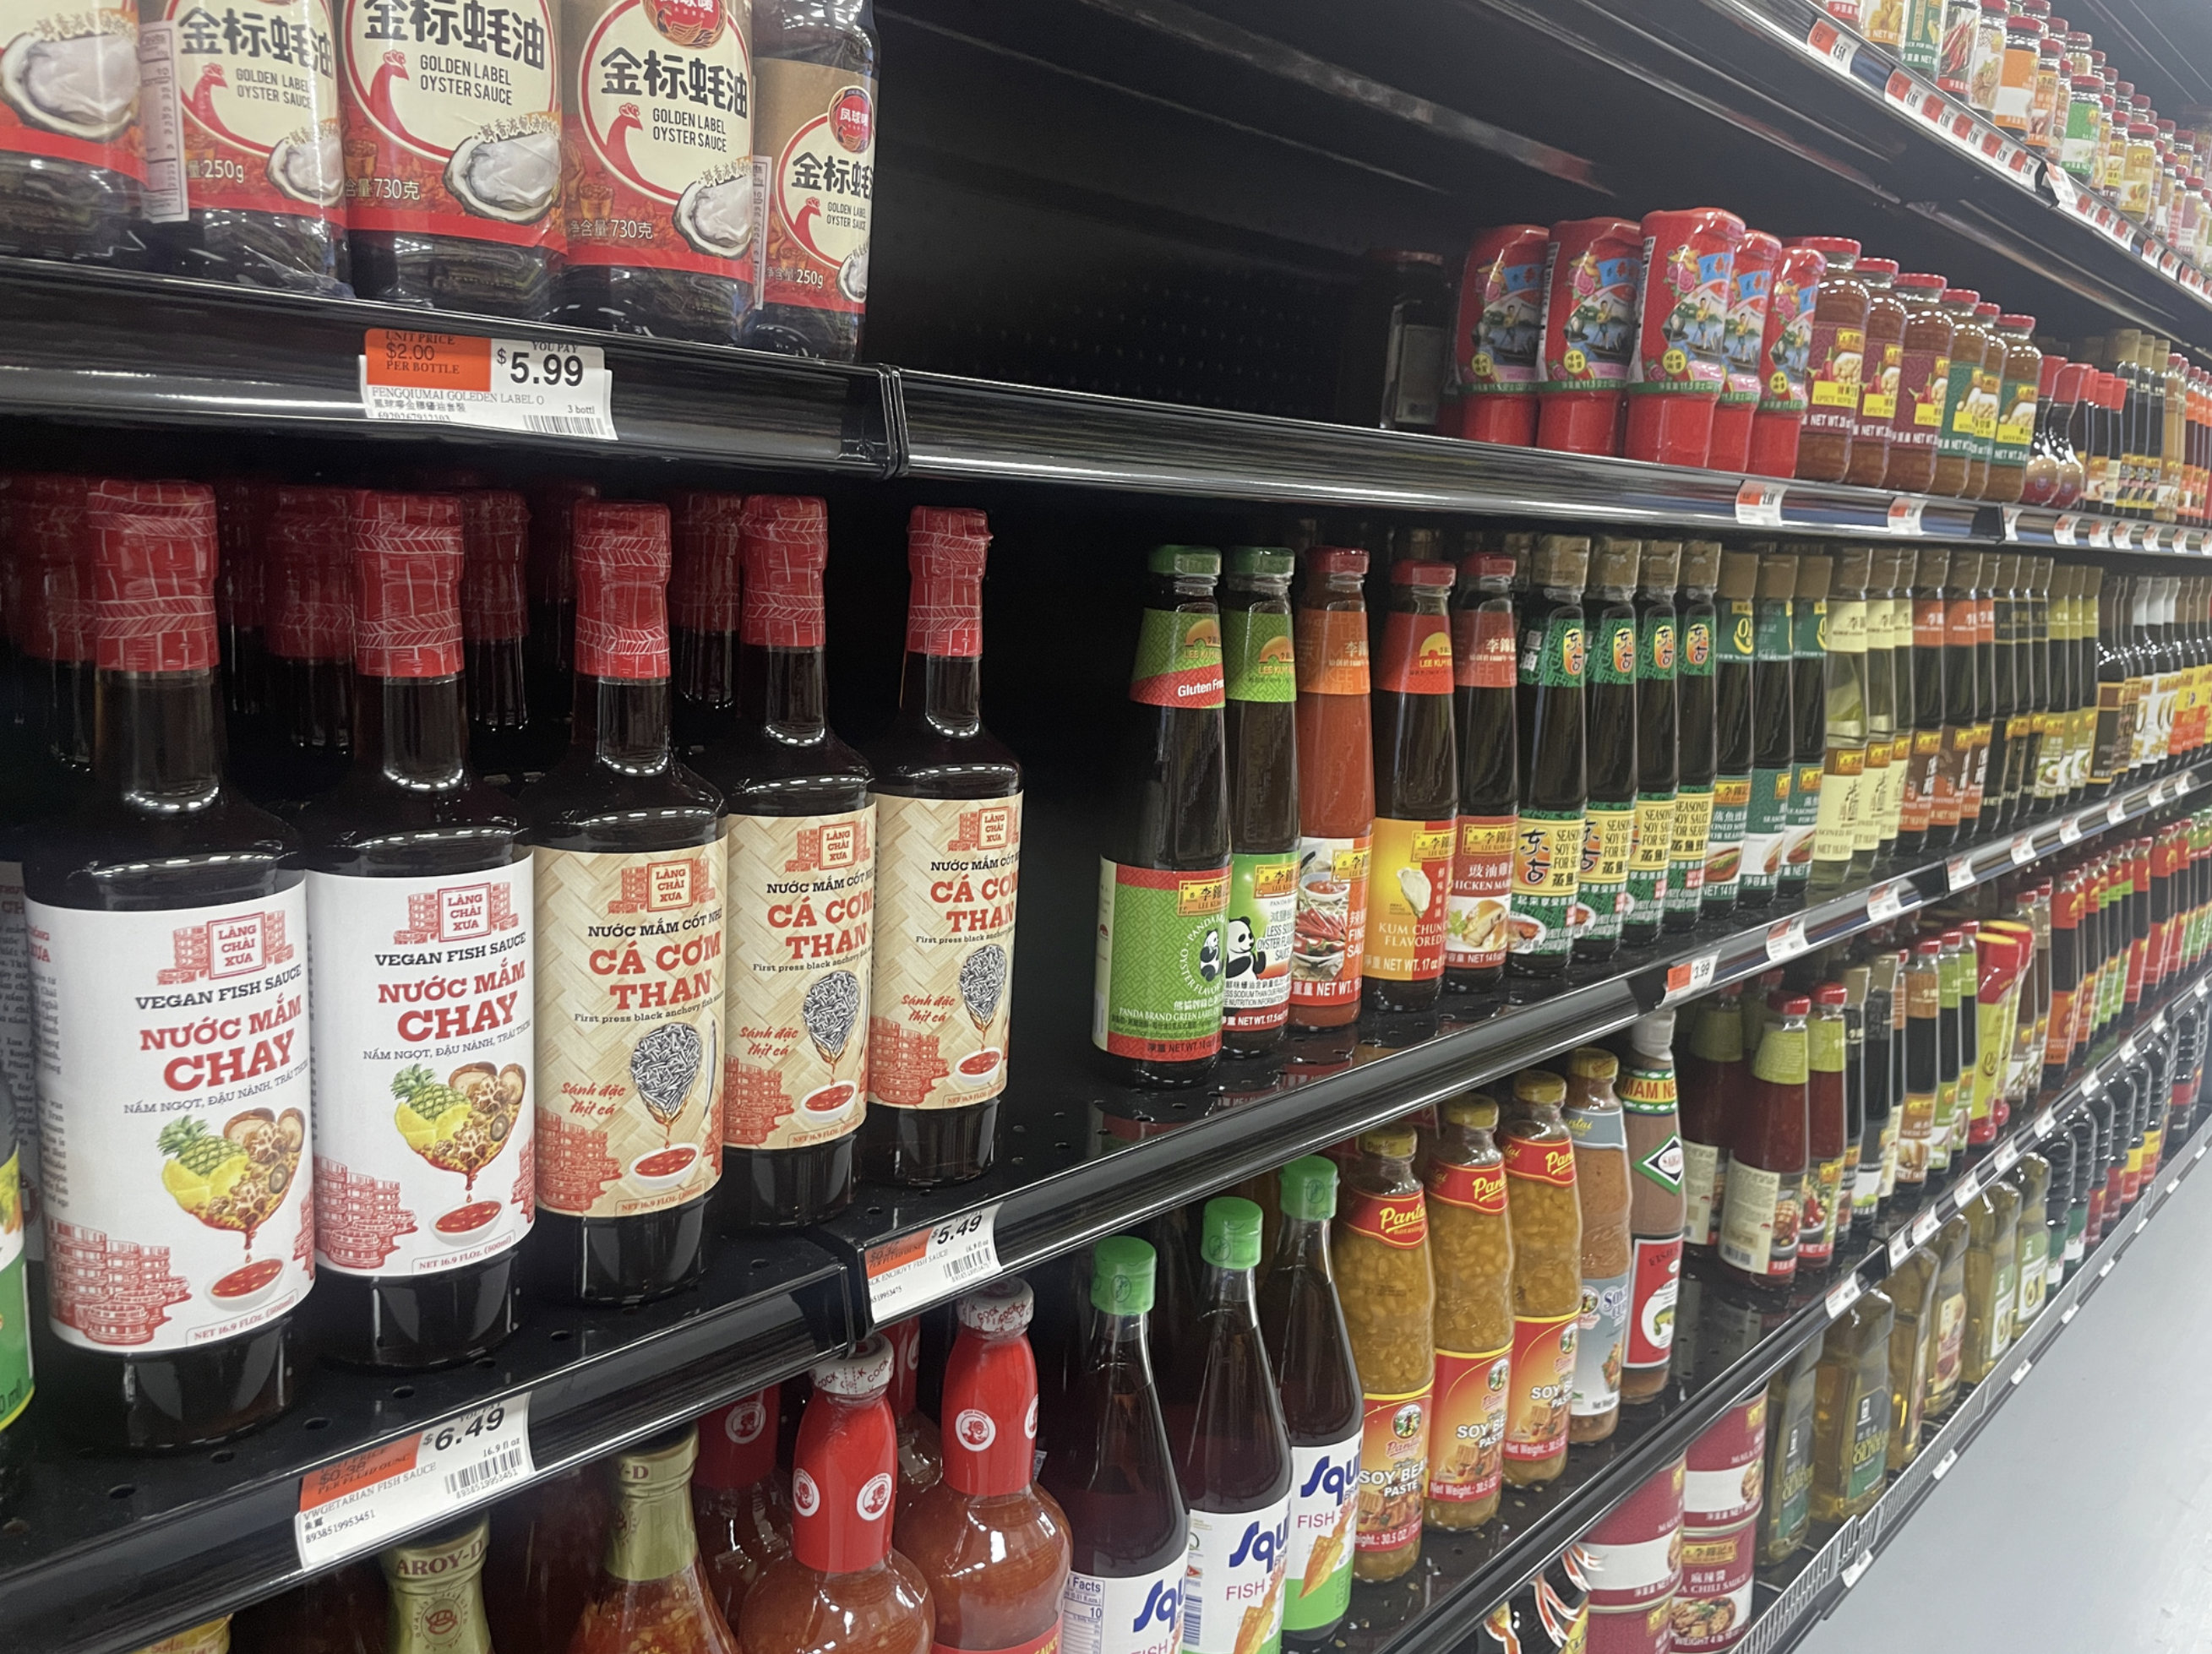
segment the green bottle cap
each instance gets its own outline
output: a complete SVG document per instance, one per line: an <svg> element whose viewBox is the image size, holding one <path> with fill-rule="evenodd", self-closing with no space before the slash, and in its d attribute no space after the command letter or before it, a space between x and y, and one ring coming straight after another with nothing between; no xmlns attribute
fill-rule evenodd
<svg viewBox="0 0 2212 1654"><path fill-rule="evenodd" d="M1282 548L1251 546L1231 547L1226 567L1232 575L1273 578L1288 578L1294 573L1295 559L1292 552Z"/></svg>
<svg viewBox="0 0 2212 1654"><path fill-rule="evenodd" d="M1148 568L1151 573L1174 576L1217 579L1220 573L1221 558L1219 552L1211 548L1189 546L1162 545L1153 548L1148 558Z"/></svg>
<svg viewBox="0 0 2212 1654"><path fill-rule="evenodd" d="M1206 1263L1218 1267L1239 1269L1255 1269L1261 1260L1262 1222L1261 1209L1249 1200L1236 1197L1220 1197L1208 1201L1204 1209L1201 1256Z"/></svg>
<svg viewBox="0 0 2212 1654"><path fill-rule="evenodd" d="M1323 1156L1310 1155L1291 1161L1279 1169L1280 1206L1285 1217L1310 1221L1323 1221L1334 1217L1336 1205L1335 1194L1338 1173L1335 1164Z"/></svg>
<svg viewBox="0 0 2212 1654"><path fill-rule="evenodd" d="M1124 1317L1147 1314L1154 1303L1156 1256L1153 1247L1140 1239L1129 1235L1115 1235L1101 1240L1094 1245L1091 1302L1095 1309L1108 1314Z"/></svg>

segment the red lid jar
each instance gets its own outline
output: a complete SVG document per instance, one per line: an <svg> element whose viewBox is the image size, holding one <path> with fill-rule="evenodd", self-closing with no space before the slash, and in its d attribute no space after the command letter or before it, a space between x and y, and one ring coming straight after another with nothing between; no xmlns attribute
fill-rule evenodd
<svg viewBox="0 0 2212 1654"><path fill-rule="evenodd" d="M1753 419L1747 469L1759 475L1786 478L1795 475L1802 422L1808 406L1808 373L1813 320L1826 266L1825 256L1816 248L1794 245L1784 248L1774 269L1759 358L1762 378L1759 405Z"/></svg>
<svg viewBox="0 0 2212 1654"><path fill-rule="evenodd" d="M1860 243L1844 238L1808 236L1788 245L1818 250L1826 265L1812 318L1808 367L1808 398L1795 475L1807 481L1841 482L1847 474L1858 422L1863 375L1866 324L1871 295L1865 283L1851 273L1862 252Z"/></svg>
<svg viewBox="0 0 2212 1654"><path fill-rule="evenodd" d="M1726 380L1715 411L1707 464L1712 469L1741 472L1748 464L1753 421L1763 388L1762 348L1776 270L1784 251L1778 239L1764 231L1747 230L1735 257L1725 337Z"/></svg>
<svg viewBox="0 0 2212 1654"><path fill-rule="evenodd" d="M1732 295L1735 252L1747 234L1742 219L1717 209L1707 208L1649 214L1643 221L1644 267L1624 451L1629 458L1702 468L1709 458L1713 414L1728 374L1725 340Z"/></svg>
<svg viewBox="0 0 2212 1654"><path fill-rule="evenodd" d="M1544 279L1549 232L1542 226L1519 224L1485 230L1477 235L1467 255L1459 288L1452 360L1438 429L1443 434L1524 446L1535 440L1545 288Z"/></svg>
<svg viewBox="0 0 2212 1654"><path fill-rule="evenodd" d="M1642 270L1643 233L1635 222L1613 217L1564 221L1552 227L1547 246L1542 335L1537 446L1572 452L1616 457L1620 451L1620 424L1636 333L1636 303Z"/></svg>

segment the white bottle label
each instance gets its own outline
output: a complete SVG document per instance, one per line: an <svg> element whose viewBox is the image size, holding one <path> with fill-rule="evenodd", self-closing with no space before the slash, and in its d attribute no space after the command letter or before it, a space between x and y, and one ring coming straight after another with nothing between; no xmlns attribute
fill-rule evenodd
<svg viewBox="0 0 2212 1654"><path fill-rule="evenodd" d="M1181 1596L1186 1563L1180 1557L1152 1574L1111 1578L1071 1572L1063 1592L1062 1646L1065 1654L1176 1654L1182 1633Z"/></svg>
<svg viewBox="0 0 2212 1654"><path fill-rule="evenodd" d="M312 1286L313 1241L308 1184L310 1066L304 884L265 898L208 907L118 914L27 904L46 1200L50 1312L57 1336L80 1348L134 1354L198 1347L246 1334L293 1309Z"/></svg>
<svg viewBox="0 0 2212 1654"><path fill-rule="evenodd" d="M1308 1630L1333 1623L1348 1607L1364 1432L1355 1431L1337 1443L1316 1446L1292 1445L1291 1506L1285 1591L1285 1624L1292 1630Z"/></svg>
<svg viewBox="0 0 2212 1654"><path fill-rule="evenodd" d="M1279 1502L1257 1510L1231 1513L1189 1511L1189 1547L1182 1596L1182 1648L1190 1654L1279 1654L1282 1632L1291 1498L1287 1492Z"/></svg>
<svg viewBox="0 0 2212 1654"><path fill-rule="evenodd" d="M307 882L317 1133L314 1172L318 1261L347 1274L398 1277L434 1273L481 1262L520 1243L534 1216L533 864L526 858L497 869L441 876L379 878L309 873Z"/></svg>

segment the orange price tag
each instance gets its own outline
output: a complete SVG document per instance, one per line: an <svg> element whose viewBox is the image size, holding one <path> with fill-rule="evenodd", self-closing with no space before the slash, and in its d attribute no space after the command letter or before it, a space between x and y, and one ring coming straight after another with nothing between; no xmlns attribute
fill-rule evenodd
<svg viewBox="0 0 2212 1654"><path fill-rule="evenodd" d="M491 387L491 340L483 337L386 329L368 330L364 346L366 382L383 386L488 392Z"/></svg>

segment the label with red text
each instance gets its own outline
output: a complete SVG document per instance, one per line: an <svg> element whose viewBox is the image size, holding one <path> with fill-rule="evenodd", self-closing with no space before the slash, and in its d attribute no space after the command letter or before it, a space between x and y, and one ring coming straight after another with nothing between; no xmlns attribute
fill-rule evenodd
<svg viewBox="0 0 2212 1654"><path fill-rule="evenodd" d="M1423 1522L1423 1501L1428 1477L1431 1390L1426 1387L1411 1393L1365 1395L1355 1546L1358 1552L1388 1551L1418 1539Z"/></svg>
<svg viewBox="0 0 2212 1654"><path fill-rule="evenodd" d="M1511 1365L1510 1347L1467 1354L1442 1349L1437 1351L1431 1435L1431 1461L1427 1499L1442 1503L1471 1503L1492 1497L1500 1487Z"/></svg>
<svg viewBox="0 0 2212 1654"><path fill-rule="evenodd" d="M220 906L145 912L106 912L27 906L44 1158L50 1318L57 1336L78 1348L139 1354L197 1348L248 1333L294 1308L313 1283L306 894L300 882L278 894Z"/></svg>
<svg viewBox="0 0 2212 1654"><path fill-rule="evenodd" d="M872 803L855 812L794 817L729 816L725 826L728 892L728 985L724 1009L723 1142L730 1147L758 1149L799 1148L833 1140L854 1131L863 1116L868 1065L869 994L872 986L876 813Z"/></svg>
<svg viewBox="0 0 2212 1654"><path fill-rule="evenodd" d="M0 99L0 151L52 157L144 179L143 139L140 120L139 8L134 5L77 7L12 0L0 10L0 74L7 90Z"/></svg>
<svg viewBox="0 0 2212 1654"><path fill-rule="evenodd" d="M161 16L170 26L174 76L173 94L181 114L183 198L174 204L184 210L236 209L339 221L345 180L341 141L338 57L326 0L252 0L217 11L200 0L167 0Z"/></svg>
<svg viewBox="0 0 2212 1654"><path fill-rule="evenodd" d="M533 864L526 859L499 869L441 877L373 878L310 872L307 877L317 1130L313 1166L318 1261L342 1272L392 1277L434 1273L477 1263L520 1243L534 1219Z"/></svg>
<svg viewBox="0 0 2212 1654"><path fill-rule="evenodd" d="M1376 1194L1346 1183L1340 1189L1341 1205L1338 1221L1347 1230L1396 1249L1410 1249L1422 1245L1427 1238L1427 1221L1424 1194L1419 1187L1395 1193Z"/></svg>
<svg viewBox="0 0 2212 1654"><path fill-rule="evenodd" d="M702 1197L720 1175L720 1094L724 973L724 852L720 839L711 844L625 854L535 850L537 934L546 944L538 956L539 1078L536 1089L538 1199L550 1210L576 1216L620 1217L660 1212Z"/></svg>
<svg viewBox="0 0 2212 1654"><path fill-rule="evenodd" d="M1509 924L1513 879L1513 857L1518 817L1462 816L1458 821L1459 840L1453 863L1451 891L1447 907L1445 950L1446 968L1467 970L1502 968L1510 940Z"/></svg>
<svg viewBox="0 0 2212 1654"><path fill-rule="evenodd" d="M764 214L763 275L757 288L763 303L860 315L866 302L876 152L875 83L872 77L830 66L771 58L757 64L759 101L754 131L755 177Z"/></svg>

